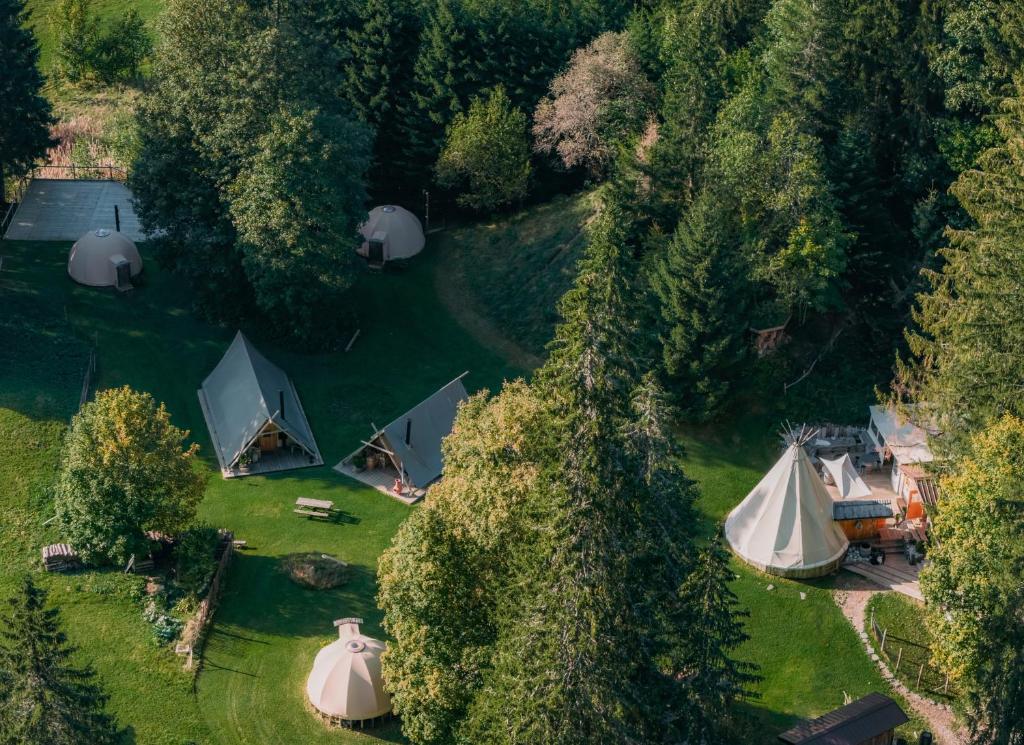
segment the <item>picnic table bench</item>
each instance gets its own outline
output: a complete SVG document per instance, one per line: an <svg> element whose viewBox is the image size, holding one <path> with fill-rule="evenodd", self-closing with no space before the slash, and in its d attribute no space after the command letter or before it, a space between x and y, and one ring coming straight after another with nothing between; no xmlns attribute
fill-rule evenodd
<svg viewBox="0 0 1024 745"><path fill-rule="evenodd" d="M329 500L322 500L300 497L295 501L296 507L292 513L309 517L326 518L330 518L333 507L333 502Z"/></svg>

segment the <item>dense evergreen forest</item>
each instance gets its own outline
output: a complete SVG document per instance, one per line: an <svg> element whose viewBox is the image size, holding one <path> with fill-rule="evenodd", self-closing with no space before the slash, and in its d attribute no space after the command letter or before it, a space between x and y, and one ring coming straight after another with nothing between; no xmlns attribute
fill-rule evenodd
<svg viewBox="0 0 1024 745"><path fill-rule="evenodd" d="M944 500L933 519L938 537L923 579L935 660L957 681L974 745L1024 744L1024 396L1024 204L1024 7L1014 0L279 0L168 0L153 44L129 141L132 189L158 259L196 292L197 312L220 323L259 317L283 341L305 351L336 347L352 332L357 312L346 301L362 270L350 248L369 204L395 202L421 213L426 198L452 222L490 217L586 187L597 189L599 206L573 287L561 301L547 361L529 378L471 398L446 444L446 476L404 523L380 565L380 602L393 643L384 665L405 736L415 743L536 742L747 742L749 724L738 707L758 672L734 654L746 637L732 590L728 553L691 525L696 488L680 467L676 428L711 423L811 375L893 377L878 396L927 423L942 456ZM0 169L22 170L45 151L47 115L32 44L21 35L19 0L0 0ZM764 360L756 355L751 330L785 324L789 341Z"/></svg>

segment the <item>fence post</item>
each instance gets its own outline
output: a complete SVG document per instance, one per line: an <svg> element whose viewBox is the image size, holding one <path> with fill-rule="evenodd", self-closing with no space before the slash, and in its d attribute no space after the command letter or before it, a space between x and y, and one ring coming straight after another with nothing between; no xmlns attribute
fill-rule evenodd
<svg viewBox="0 0 1024 745"><path fill-rule="evenodd" d="M885 649L885 644L887 636L887 628L883 630L881 641L880 651L884 653Z"/></svg>
<svg viewBox="0 0 1024 745"><path fill-rule="evenodd" d="M895 666L895 672L898 672L901 663L903 647L900 647L898 654L898 657Z"/></svg>
<svg viewBox="0 0 1024 745"><path fill-rule="evenodd" d="M915 688L920 689L921 681L923 674L924 665L922 664L920 667Z"/></svg>
<svg viewBox="0 0 1024 745"><path fill-rule="evenodd" d="M947 675L946 673L943 693L947 695L948 695L949 677L948 673Z"/></svg>

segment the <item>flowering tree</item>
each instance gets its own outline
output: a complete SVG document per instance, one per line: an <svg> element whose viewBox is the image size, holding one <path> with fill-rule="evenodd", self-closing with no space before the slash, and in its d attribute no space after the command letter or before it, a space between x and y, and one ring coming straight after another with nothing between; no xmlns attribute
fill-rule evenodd
<svg viewBox="0 0 1024 745"><path fill-rule="evenodd" d="M645 76L629 47L627 33L608 32L600 36L587 46L575 52L567 69L552 81L549 96L541 101L535 112L533 130L535 151L542 153L556 153L566 168L585 167L594 175L602 173L607 165L617 144L640 132L651 115L655 90Z"/></svg>

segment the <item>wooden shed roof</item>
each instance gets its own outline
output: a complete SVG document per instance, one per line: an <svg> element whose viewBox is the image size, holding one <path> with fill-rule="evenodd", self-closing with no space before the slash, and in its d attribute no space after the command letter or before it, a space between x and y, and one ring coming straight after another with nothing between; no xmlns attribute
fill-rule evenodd
<svg viewBox="0 0 1024 745"><path fill-rule="evenodd" d="M862 698L813 720L802 723L780 735L778 739L791 745L858 745L909 721L907 716L895 701L884 695L873 692Z"/></svg>

